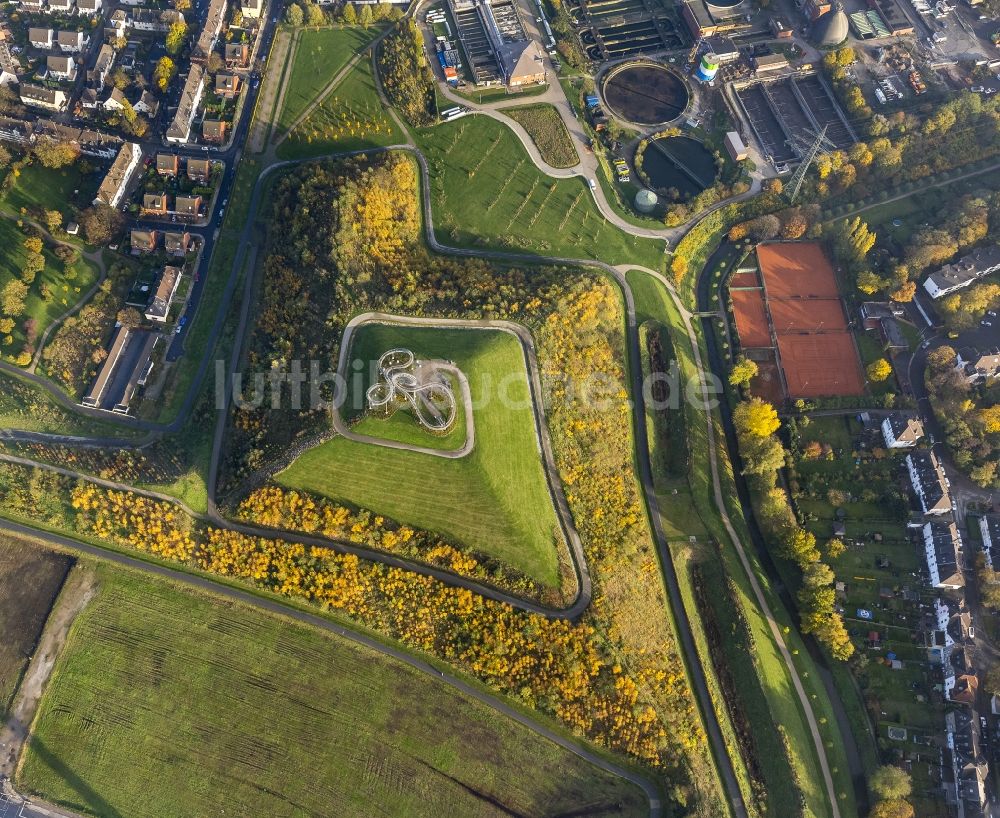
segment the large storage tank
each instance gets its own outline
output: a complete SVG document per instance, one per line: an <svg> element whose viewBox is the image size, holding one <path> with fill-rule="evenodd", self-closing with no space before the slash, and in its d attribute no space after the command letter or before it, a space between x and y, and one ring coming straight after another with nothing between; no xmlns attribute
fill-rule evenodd
<svg viewBox="0 0 1000 818"><path fill-rule="evenodd" d="M651 213L656 207L658 203L658 197L654 192L645 188L640 188L636 194L634 202L636 210L641 213Z"/></svg>
<svg viewBox="0 0 1000 818"><path fill-rule="evenodd" d="M709 52L703 55L695 72L695 77L702 82L710 82L714 80L719 70L719 61L714 53Z"/></svg>

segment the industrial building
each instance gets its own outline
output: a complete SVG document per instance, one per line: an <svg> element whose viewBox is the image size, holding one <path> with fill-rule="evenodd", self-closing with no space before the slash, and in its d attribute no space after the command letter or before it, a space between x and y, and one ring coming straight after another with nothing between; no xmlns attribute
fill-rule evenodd
<svg viewBox="0 0 1000 818"><path fill-rule="evenodd" d="M508 87L518 87L545 82L546 76L543 53L540 45L526 34L516 4L510 0L449 0L449 5L457 26L459 39L468 58L474 82L478 85L504 84Z"/></svg>

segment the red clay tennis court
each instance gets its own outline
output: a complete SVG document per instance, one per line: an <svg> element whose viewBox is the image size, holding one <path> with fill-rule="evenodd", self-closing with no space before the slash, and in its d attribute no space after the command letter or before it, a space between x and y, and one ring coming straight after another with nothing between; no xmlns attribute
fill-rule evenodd
<svg viewBox="0 0 1000 818"><path fill-rule="evenodd" d="M773 299L769 297L770 317L777 335L838 330L847 331L847 326L843 310L839 299L791 299L787 300Z"/></svg>
<svg viewBox="0 0 1000 818"><path fill-rule="evenodd" d="M769 327L769 323L762 290L758 289L746 290L737 290L731 289L730 293L739 337L743 348L764 347L771 347L772 343Z"/></svg>
<svg viewBox="0 0 1000 818"><path fill-rule="evenodd" d="M769 300L803 297L839 298L839 292L834 271L818 243L810 242L762 244L757 249L758 261Z"/></svg>
<svg viewBox="0 0 1000 818"><path fill-rule="evenodd" d="M829 396L857 396L865 394L865 383L859 367L853 339L848 332L803 335L778 335L778 351L789 398L807 398Z"/></svg>
<svg viewBox="0 0 1000 818"><path fill-rule="evenodd" d="M758 376L753 385L758 394L771 398L779 385L783 387L782 398L808 398L825 396L865 394L865 382L840 298L835 273L819 244L806 242L764 244L757 247L757 256L763 290L732 289L750 284L742 272L730 282L730 294L741 344L746 349L772 347L771 330L777 339L776 362L767 379ZM780 371L780 384L775 382L775 375Z"/></svg>

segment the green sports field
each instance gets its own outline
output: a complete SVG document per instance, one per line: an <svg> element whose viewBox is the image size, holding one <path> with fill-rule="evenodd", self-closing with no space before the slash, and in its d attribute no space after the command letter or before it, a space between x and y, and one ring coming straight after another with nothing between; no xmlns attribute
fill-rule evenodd
<svg viewBox="0 0 1000 818"><path fill-rule="evenodd" d="M638 815L649 813L643 794L625 782L601 771L439 681L356 644L261 611L172 586L165 582L100 566L100 592L76 620L43 699L17 786L86 814L124 818L190 816L365 816Z"/></svg>
<svg viewBox="0 0 1000 818"><path fill-rule="evenodd" d="M664 262L663 241L629 236L603 219L583 177L557 180L544 175L535 166L518 138L505 125L483 116L467 116L455 121L415 132L416 142L427 158L431 180L435 233L443 244L462 247L500 249L579 259L596 259L612 264L632 263L660 270Z"/></svg>
<svg viewBox="0 0 1000 818"><path fill-rule="evenodd" d="M558 521L549 495L536 438L525 365L519 341L508 333L496 330L446 329L368 325L359 329L355 344L359 357L370 359L393 347L409 347L418 358L452 359L467 376L474 403L475 447L469 455L453 460L337 438L306 452L276 478L285 487L301 489L381 513L399 522L442 534L447 539L496 557L550 587L558 587L559 573L554 538L558 536ZM360 431L378 435L380 421L369 417ZM394 427L398 431L408 416L399 414ZM430 436L418 431L420 445L427 445Z"/></svg>

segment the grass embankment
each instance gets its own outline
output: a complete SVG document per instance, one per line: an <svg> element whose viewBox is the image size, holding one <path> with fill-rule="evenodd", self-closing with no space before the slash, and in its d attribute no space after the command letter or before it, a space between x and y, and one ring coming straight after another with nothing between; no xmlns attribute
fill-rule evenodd
<svg viewBox="0 0 1000 818"><path fill-rule="evenodd" d="M281 132L288 130L308 106L355 54L368 45L380 31L374 27L366 29L357 26L301 30L299 35L289 78L287 82L283 105L278 118L278 127Z"/></svg>
<svg viewBox="0 0 1000 818"><path fill-rule="evenodd" d="M700 405L686 399L679 401L685 412L691 458L688 485L693 505L707 531L721 543L722 564L732 581L731 588L752 636L753 654L740 656L733 645L723 640L731 670L740 682L739 689L746 696L745 705L755 727L773 722L783 732L762 730L756 732L769 798L794 797L796 783L805 796L807 807L814 816L831 815L812 737L788 672L768 624L756 602L745 571L718 517L712 489L705 418ZM854 793L844 748L824 686L795 626L773 589L752 547L735 490L731 466L726 455L721 423L713 416L724 497L731 520L747 549L746 554L795 661L797 670L810 699L823 736L843 815L855 814ZM693 353L682 319L662 285L643 273L633 272L627 276L635 294L639 316L650 316L670 327L683 387L697 374ZM794 779L789 776L782 743L787 747ZM796 802L776 800L776 804Z"/></svg>
<svg viewBox="0 0 1000 818"><path fill-rule="evenodd" d="M414 137L428 159L436 236L444 245L601 260L611 264L634 263L657 269L663 265L663 241L629 236L607 222L599 212L583 178L555 180L540 173L515 135L501 123L483 116L468 116L456 121L417 131Z"/></svg>
<svg viewBox="0 0 1000 818"><path fill-rule="evenodd" d="M129 437L133 434L130 430L94 419L88 416L74 413L57 403L48 392L21 377L0 373L0 428L74 435L101 435Z"/></svg>
<svg viewBox="0 0 1000 818"><path fill-rule="evenodd" d="M554 540L558 535L558 522L546 484L536 440L530 394L521 346L515 337L500 331L371 326L361 328L353 355L368 360L395 346L411 349L417 357L451 359L467 375L474 403L475 447L465 458L448 459L337 438L306 452L276 478L285 487L301 489L387 515L394 520L434 532L500 559L550 587L559 586L559 568ZM365 434L379 434L379 421L373 418L363 422Z"/></svg>
<svg viewBox="0 0 1000 818"><path fill-rule="evenodd" d="M161 816L306 812L343 816L440 814L473 816L506 813L610 814L641 815L648 809L642 793L438 681L368 649L274 615L106 566L97 566L102 589L78 618L43 699L18 786L87 814L155 814ZM170 763L171 776L161 775L164 763Z"/></svg>
<svg viewBox="0 0 1000 818"><path fill-rule="evenodd" d="M371 61L365 54L335 88L324 98L322 102L278 147L277 154L281 159L302 159L336 152L357 150L406 143L406 136L378 97Z"/></svg>
<svg viewBox="0 0 1000 818"><path fill-rule="evenodd" d="M22 541L0 535L0 718L5 717L13 701L17 688L45 624L54 601L72 564L70 558L30 546Z"/></svg>
<svg viewBox="0 0 1000 818"><path fill-rule="evenodd" d="M547 103L540 103L535 105L506 108L501 112L523 126L539 151L541 158L551 166L559 168L568 168L579 164L579 158L565 124L554 106Z"/></svg>

